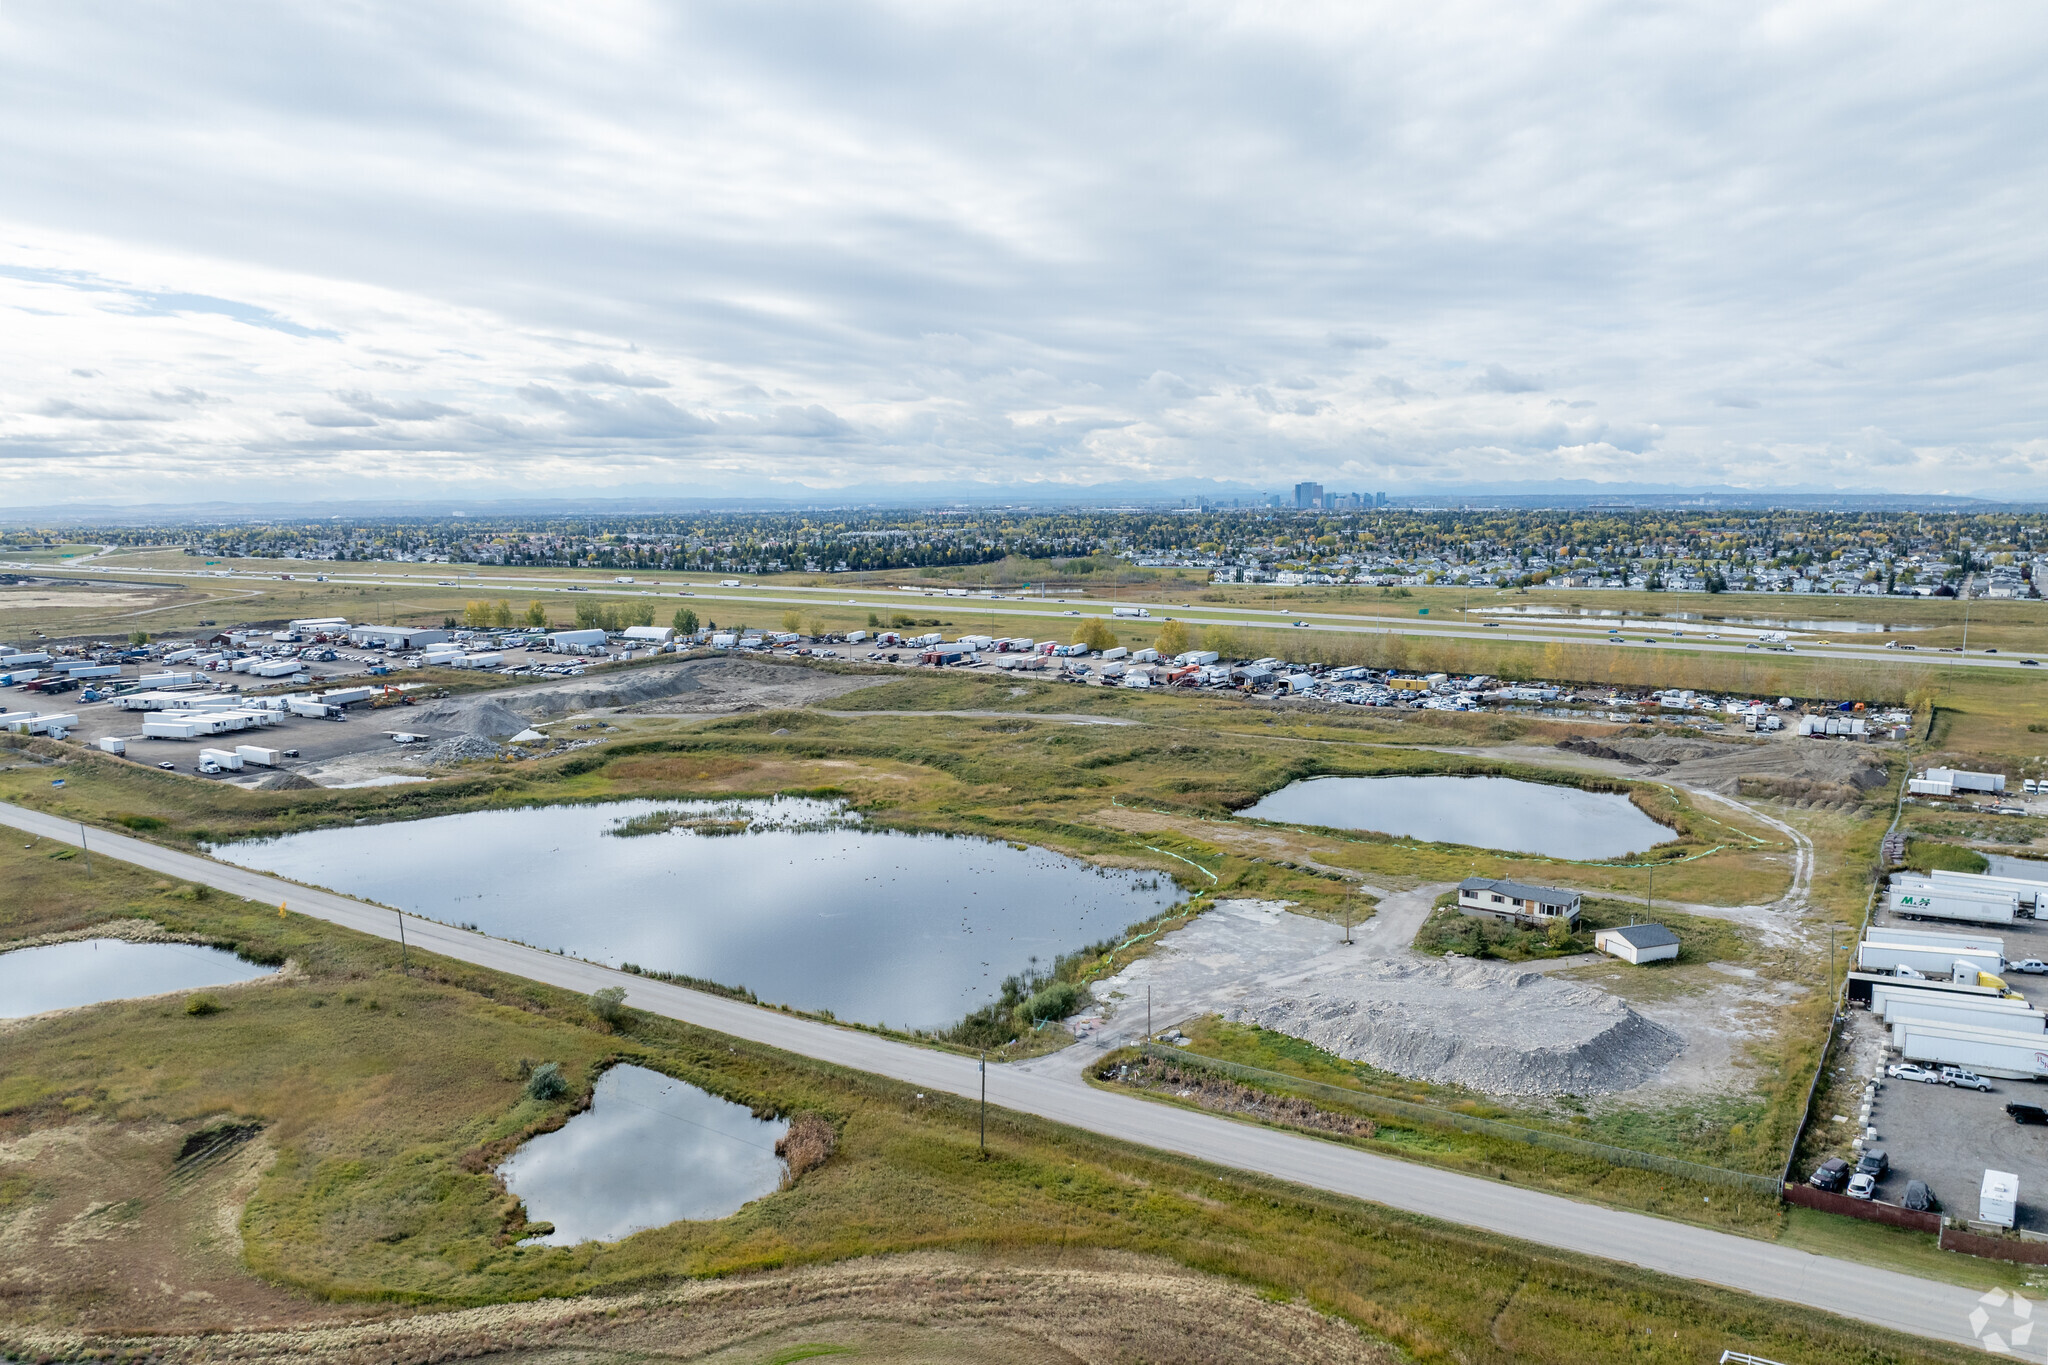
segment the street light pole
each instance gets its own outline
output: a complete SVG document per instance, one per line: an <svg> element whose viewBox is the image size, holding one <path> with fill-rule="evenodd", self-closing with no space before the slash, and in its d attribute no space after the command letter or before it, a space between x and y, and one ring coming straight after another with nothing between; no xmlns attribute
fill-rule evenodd
<svg viewBox="0 0 2048 1365"><path fill-rule="evenodd" d="M979 1064L980 1080L980 1155L986 1159L986 1049L981 1052L981 1059Z"/></svg>

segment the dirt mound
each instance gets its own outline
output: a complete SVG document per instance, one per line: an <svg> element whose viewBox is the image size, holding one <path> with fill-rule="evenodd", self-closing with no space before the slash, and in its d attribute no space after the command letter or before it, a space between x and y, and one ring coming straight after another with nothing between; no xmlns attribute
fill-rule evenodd
<svg viewBox="0 0 2048 1365"><path fill-rule="evenodd" d="M1784 783L1787 790L1835 790L1852 796L1886 785L1889 776L1885 756L1865 746L1843 741L1781 735L1768 739L1712 739L1684 736L1619 734L1599 737L1575 735L1556 742L1558 750L1624 763L1655 776L1734 795L1759 788L1753 780L1762 779L1764 788Z"/></svg>
<svg viewBox="0 0 2048 1365"><path fill-rule="evenodd" d="M481 697L441 701L417 708L411 719L426 731L447 730L458 734L499 738L509 737L527 728L526 718L505 704L506 694L493 694Z"/></svg>
<svg viewBox="0 0 2048 1365"><path fill-rule="evenodd" d="M269 791L308 789L317 788L317 784L294 772L286 771L278 771L264 777L251 785L251 789Z"/></svg>
<svg viewBox="0 0 2048 1365"><path fill-rule="evenodd" d="M1644 1018L1615 996L1532 973L1462 961L1447 962L1366 961L1342 976L1322 978L1303 988L1254 993L1226 1017L1307 1040L1331 1052L1396 1074L1496 1094L1602 1094L1640 1086L1679 1054L1685 1042L1676 1032Z"/></svg>

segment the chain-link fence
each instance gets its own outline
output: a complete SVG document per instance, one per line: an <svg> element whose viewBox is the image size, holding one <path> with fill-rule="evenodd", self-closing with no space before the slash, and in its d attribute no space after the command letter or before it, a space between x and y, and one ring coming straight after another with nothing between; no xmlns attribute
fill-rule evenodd
<svg viewBox="0 0 2048 1365"><path fill-rule="evenodd" d="M1780 1181L1770 1176L1744 1173L1597 1142L1325 1084L1148 1042L1141 1048L1146 1057L1334 1101L1369 1114L1448 1127L1632 1167L1657 1171L1686 1179L1746 1189L1774 1199L1781 1197Z"/></svg>

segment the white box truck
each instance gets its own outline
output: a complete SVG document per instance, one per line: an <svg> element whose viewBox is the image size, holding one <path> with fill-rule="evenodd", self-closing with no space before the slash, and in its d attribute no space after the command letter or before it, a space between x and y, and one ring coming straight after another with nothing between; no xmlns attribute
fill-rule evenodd
<svg viewBox="0 0 2048 1365"><path fill-rule="evenodd" d="M125 756L127 741L123 738L110 736L101 738L98 742L98 748L103 752L119 756Z"/></svg>
<svg viewBox="0 0 2048 1365"><path fill-rule="evenodd" d="M1111 616L1119 618L1150 618L1150 613L1147 607L1113 606Z"/></svg>
<svg viewBox="0 0 2048 1365"><path fill-rule="evenodd" d="M281 760L281 750L255 745L236 745L235 751L245 763L253 763L260 766L271 767L277 766Z"/></svg>
<svg viewBox="0 0 2048 1365"><path fill-rule="evenodd" d="M2014 1173L1986 1169L1981 1183L1978 1221L2010 1229L2015 1225L2018 1194L2018 1176Z"/></svg>

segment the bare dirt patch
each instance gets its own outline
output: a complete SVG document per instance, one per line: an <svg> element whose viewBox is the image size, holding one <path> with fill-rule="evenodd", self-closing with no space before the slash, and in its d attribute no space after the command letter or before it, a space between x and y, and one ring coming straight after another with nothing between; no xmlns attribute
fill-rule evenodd
<svg viewBox="0 0 2048 1365"><path fill-rule="evenodd" d="M121 611L152 606L164 599L159 595L134 592L50 589L0 590L0 613L24 611Z"/></svg>
<svg viewBox="0 0 2048 1365"><path fill-rule="evenodd" d="M446 1313L385 1314L377 1321L196 1337L98 1335L82 1340L50 1334L32 1345L150 1353L162 1361L304 1359L348 1365L489 1355L496 1360L612 1365L616 1362L684 1359L730 1365L844 1355L894 1365L980 1360L1047 1365L1163 1360L1213 1365L1393 1365L1397 1353L1343 1322L1299 1304L1273 1302L1245 1286L1144 1256L1071 1251L1055 1263L920 1253L685 1284L656 1292L493 1306Z"/></svg>

